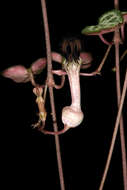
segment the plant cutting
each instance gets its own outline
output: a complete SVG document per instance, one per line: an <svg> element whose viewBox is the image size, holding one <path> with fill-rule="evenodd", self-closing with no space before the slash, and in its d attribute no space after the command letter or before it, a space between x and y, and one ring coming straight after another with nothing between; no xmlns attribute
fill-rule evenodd
<svg viewBox="0 0 127 190"><path fill-rule="evenodd" d="M127 21L127 12L118 10L118 1L115 1L115 5L117 5L114 9L103 14L98 20L98 24L95 26L86 27L82 32L83 34L90 35L98 35L104 43L108 45L108 47L99 67L92 73L86 72L88 73L81 72L81 69L89 68L92 64L92 59L91 54L86 52L82 52L82 48L79 39L75 38L70 38L63 41L62 46L62 53L60 54L51 50L50 37L49 33L47 13L46 9L45 0L41 0L45 34L47 58L40 58L31 65L29 69L25 68L24 66L20 65L13 66L3 71L2 74L5 77L12 79L14 82L21 83L31 82L33 87L32 91L36 97L36 103L38 107L39 115L38 122L31 126L45 134L50 134L55 136L56 149L61 190L65 190L65 185L62 165L60 148L59 135L64 133L68 130L75 127L79 126L82 122L84 118L85 113L83 113L83 105L81 105L81 97L80 80L80 76L95 76L101 74L101 70L112 46L115 44L117 53L116 60L116 66L112 69L116 72L118 82L119 80L118 71L119 70L118 66L119 62L118 60L119 54L118 49L118 45L124 43L124 28ZM54 98L54 93L53 89L60 89L64 86L66 76L67 76L69 83L71 98L71 104L64 107L61 111L61 120L64 126L62 130L58 130L57 120L56 113ZM118 100L118 112L114 129L113 136L110 149L109 154L99 190L103 189L105 180L107 176L107 172L109 167L115 142L119 124L119 122L121 123L123 103L124 103L127 83L127 78L125 75L125 80L121 97L118 87L117 90L119 95ZM45 102L47 98L46 94L49 89L49 94L51 109L52 120L54 131L50 131L46 130L46 123L48 114ZM121 134L121 139L123 163L124 190L126 190L126 174L125 141ZM42 75L45 69L47 65L47 73L46 80L42 81L42 85L37 84L36 79L37 75ZM113 40L109 43L102 35L110 32L115 33ZM61 84L59 85L55 84L54 75L57 75L61 77ZM54 61L59 63L60 69L54 71L52 63ZM127 53L127 49L123 54L120 59L121 62ZM119 88L119 82L117 84ZM124 128L119 128L122 130ZM120 36L121 33L121 39Z"/></svg>

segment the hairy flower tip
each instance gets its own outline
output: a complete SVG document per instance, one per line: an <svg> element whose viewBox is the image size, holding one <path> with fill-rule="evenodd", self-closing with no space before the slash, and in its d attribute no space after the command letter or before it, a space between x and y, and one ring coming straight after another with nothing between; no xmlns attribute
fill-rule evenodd
<svg viewBox="0 0 127 190"><path fill-rule="evenodd" d="M62 44L62 49L63 55L67 60L68 62L72 62L74 60L76 63L79 59L79 58L81 50L81 43L79 39L75 38L67 38L69 39L65 39Z"/></svg>
<svg viewBox="0 0 127 190"><path fill-rule="evenodd" d="M2 72L2 75L7 78L9 78L18 83L25 82L29 81L29 78L27 70L24 66L20 65L16 65L18 66L14 66L7 69Z"/></svg>
<svg viewBox="0 0 127 190"><path fill-rule="evenodd" d="M32 63L31 68L33 74L40 74L42 70L46 67L46 58L41 58L36 61Z"/></svg>

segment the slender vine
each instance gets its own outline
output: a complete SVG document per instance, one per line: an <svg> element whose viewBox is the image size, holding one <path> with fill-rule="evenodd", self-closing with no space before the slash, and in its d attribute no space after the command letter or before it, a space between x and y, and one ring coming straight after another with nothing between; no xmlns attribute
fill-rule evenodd
<svg viewBox="0 0 127 190"><path fill-rule="evenodd" d="M51 105L52 115L54 131L57 132L58 130L57 122L56 117L55 106L54 99L53 88L52 86L54 82L52 72L52 59L51 52L50 37L48 23L47 12L45 0L41 0L42 8L43 18L44 22L45 38L46 42L47 58L47 83L49 86L50 101ZM57 134L55 134L55 138L56 150L58 166L60 181L61 190L65 190L64 178L63 173L62 163L61 156L60 145L59 138Z"/></svg>
<svg viewBox="0 0 127 190"><path fill-rule="evenodd" d="M83 33L81 34L90 35L97 35L105 44L109 46L109 45L114 44L115 46L115 62L116 80L116 87L117 99L117 103L118 107L119 107L121 95L120 76L120 69L119 62L120 64L119 51L119 45L123 43L124 39L124 27L126 22L127 24L127 11L120 11L119 8L119 0L114 0L114 5L115 9L109 11L101 15L98 20L98 24L97 25L87 26L81 31ZM126 154L125 139L124 130L123 117L121 113L120 124L120 136L121 146L122 160L123 176L124 190L127 190L127 163ZM114 32L114 37L113 41L109 42L103 37L103 34L110 33L110 32ZM127 51L125 51L121 59L125 56L126 52ZM120 35L120 28L121 30L121 38Z"/></svg>
<svg viewBox="0 0 127 190"><path fill-rule="evenodd" d="M121 96L120 78L120 74L119 59L119 45L121 40L120 39L119 29L116 28L115 31L114 41L115 45L116 65L116 81L117 97L117 103L118 107L119 107ZM124 127L123 120L123 116L121 113L120 124L120 136L121 146L122 160L123 176L124 190L127 190L127 164L126 153L125 140ZM114 3L115 9L119 9L119 0L114 0Z"/></svg>
<svg viewBox="0 0 127 190"><path fill-rule="evenodd" d="M117 104L119 109L114 130L111 144L107 160L103 175L100 185L99 190L102 190L104 185L109 167L113 151L116 138L118 131L119 123L120 125L120 134L121 148L122 158L122 162L123 178L124 190L127 190L127 167L126 152L125 141L124 126L123 121L122 108L124 100L124 98L127 86L127 69L126 71L126 75L124 84L123 89L122 98L121 95L120 76L120 68L119 64L120 62L119 49L119 45L121 42L119 30L119 27L116 27L114 31L114 35L115 53L115 60L116 78L116 84L117 100ZM114 5L116 10L120 9L119 8L119 2L118 0L114 0ZM126 53L126 50L120 59L122 60Z"/></svg>
<svg viewBox="0 0 127 190"><path fill-rule="evenodd" d="M109 150L108 157L106 163L106 164L103 175L99 189L100 190L102 190L104 186L104 184L107 174L109 167L111 161L112 155L114 148L115 143L119 127L120 119L120 118L122 114L122 112L124 101L127 88L127 69L126 71L125 80L124 82L122 94L120 102L117 116L114 129L112 138L111 145Z"/></svg>

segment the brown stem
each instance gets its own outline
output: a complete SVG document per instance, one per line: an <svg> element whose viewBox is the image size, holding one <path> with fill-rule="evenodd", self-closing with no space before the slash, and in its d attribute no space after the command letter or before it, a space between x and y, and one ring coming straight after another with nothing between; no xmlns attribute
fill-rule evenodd
<svg viewBox="0 0 127 190"><path fill-rule="evenodd" d="M102 190L104 185L107 174L109 167L111 161L112 155L114 148L115 143L118 131L119 123L120 123L120 119L122 112L122 110L124 102L126 92L127 88L127 71L126 69L126 74L124 83L123 90L121 98L119 107L117 116L114 129L112 138L111 145L109 150L108 157L106 163L106 164L103 175L99 189L100 190Z"/></svg>
<svg viewBox="0 0 127 190"><path fill-rule="evenodd" d="M55 134L55 138L56 150L57 157L58 167L60 180L61 190L65 190L64 178L63 173L62 163L61 156L61 152L60 147L59 138L57 134ZM53 88L51 87L49 87L50 99L51 106L52 112L52 116L53 122L54 132L58 132L58 128L56 118L55 108L54 99Z"/></svg>
<svg viewBox="0 0 127 190"><path fill-rule="evenodd" d="M111 43L108 47L103 59L102 60L102 61L97 70L100 72L105 62L105 60L106 60L112 46L112 45Z"/></svg>
<svg viewBox="0 0 127 190"><path fill-rule="evenodd" d="M42 130L41 127L39 130L45 134L53 135L57 135L55 134L60 135L66 132L69 128L66 124L63 129L59 131L55 131L57 132L53 131L55 132L45 130L42 126Z"/></svg>
<svg viewBox="0 0 127 190"><path fill-rule="evenodd" d="M32 72L30 72L29 75L31 84L35 87L37 87L38 86L36 82L35 81L34 76Z"/></svg>
<svg viewBox="0 0 127 190"><path fill-rule="evenodd" d="M127 51L126 49L120 58L120 61L122 61L127 53Z"/></svg>
<svg viewBox="0 0 127 190"><path fill-rule="evenodd" d="M120 77L119 60L119 45L121 42L119 31L119 28L116 28L115 30L114 41L115 45L115 49L116 53L115 52L116 57L115 55L116 61L116 81L117 95L117 99L118 107L119 107L121 95L120 81ZM119 117L120 123L120 134L121 146L122 158L123 174L124 190L127 190L127 169L126 152L125 143L124 130L122 114L121 113ZM104 184L107 174L109 168L109 164L111 159L112 153L111 153L113 151L114 147L114 145L110 145L112 146L112 150L110 149L111 152L110 151L109 153L107 162L104 173L99 190L102 190L104 185ZM114 0L114 3L115 9L119 9L119 2L118 0ZM114 144L115 142L115 137L114 139ZM118 124L119 126L119 123Z"/></svg>
<svg viewBox="0 0 127 190"><path fill-rule="evenodd" d="M52 60L56 62L61 64L62 66L62 61L63 57L58 53L54 52L52 52L51 56L52 54ZM56 85L54 82L54 87L57 89L61 89L64 85L65 80L65 76L62 76L61 79L61 84L60 85ZM53 72L52 71L52 73L53 73Z"/></svg>
<svg viewBox="0 0 127 190"><path fill-rule="evenodd" d="M119 9L119 0L114 0L114 5L115 9Z"/></svg>
<svg viewBox="0 0 127 190"><path fill-rule="evenodd" d="M124 42L124 37L125 39L124 35L125 37L124 30L125 25L124 23L121 27L121 34L122 42Z"/></svg>
<svg viewBox="0 0 127 190"><path fill-rule="evenodd" d="M51 74L52 66L52 59L51 50L50 39L49 30L48 23L47 12L45 0L41 0L42 8L43 17L44 23L45 36L46 44L47 58L47 64L48 62L47 67L48 77L51 78L52 78L52 72Z"/></svg>
<svg viewBox="0 0 127 190"><path fill-rule="evenodd" d="M57 89L61 89L64 85L65 81L65 77L64 74L61 78L61 84L60 85L56 85L55 83L54 87Z"/></svg>
<svg viewBox="0 0 127 190"><path fill-rule="evenodd" d="M117 96L117 103L119 107L120 102L121 94L120 79L120 75L119 60L119 45L121 40L120 37L119 29L117 27L115 30L115 34L114 38L116 55L116 80ZM122 159L123 175L124 190L127 190L127 163L126 154L125 139L124 130L123 117L121 114L120 125L120 135L121 147ZM119 0L114 0L114 5L115 9L119 9Z"/></svg>
<svg viewBox="0 0 127 190"><path fill-rule="evenodd" d="M112 46L112 45L111 43L108 47L106 52L101 62L101 63L97 69L97 70L91 73L80 73L81 76L93 76L99 74L100 74L100 73L105 62L105 60L106 60Z"/></svg>
<svg viewBox="0 0 127 190"><path fill-rule="evenodd" d="M127 190L127 168L126 153L125 141L124 126L123 121L123 117L121 114L120 125L120 137L121 143L122 159L123 174L124 190ZM119 106L121 95L120 79L120 75L119 60L119 43L116 42L115 44L116 58L116 80L117 96L117 102L118 106ZM116 30L115 35L118 35Z"/></svg>
<svg viewBox="0 0 127 190"><path fill-rule="evenodd" d="M107 45L111 45L112 43L113 42L109 42L105 39L104 38L102 34L99 34L100 39Z"/></svg>
<svg viewBox="0 0 127 190"><path fill-rule="evenodd" d="M51 50L50 39L48 23L47 12L45 0L41 0L42 8L43 18L44 22L45 38L46 42L47 58L47 72L48 72L47 74L48 80L52 80L53 82L53 76L51 70L52 72L52 61ZM57 156L57 160L59 173L60 181L61 190L65 190L64 179L63 175L63 171L61 157L60 146L59 139L58 135L55 135L56 152ZM57 130L58 132L58 125L57 127L56 117L55 106L54 99L53 88L51 87L49 87L50 100L52 113L53 125L55 133Z"/></svg>

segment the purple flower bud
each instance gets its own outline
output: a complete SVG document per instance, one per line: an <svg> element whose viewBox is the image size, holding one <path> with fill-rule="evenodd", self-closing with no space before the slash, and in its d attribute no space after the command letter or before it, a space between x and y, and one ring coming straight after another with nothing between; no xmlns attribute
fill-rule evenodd
<svg viewBox="0 0 127 190"><path fill-rule="evenodd" d="M81 60L82 58L83 64L87 64L92 62L93 59L91 54L86 52L81 52L80 55Z"/></svg>
<svg viewBox="0 0 127 190"><path fill-rule="evenodd" d="M16 66L11 67L3 71L2 74L4 77L9 78L18 83L22 82L26 82L29 81L29 75L26 68L24 66L20 65L16 65Z"/></svg>
<svg viewBox="0 0 127 190"><path fill-rule="evenodd" d="M39 74L46 66L46 58L41 58L39 59L33 63L32 62L31 69L33 74Z"/></svg>
<svg viewBox="0 0 127 190"><path fill-rule="evenodd" d="M52 52L52 60L58 62L58 63L62 63L62 61L63 57L58 53L54 52Z"/></svg>

